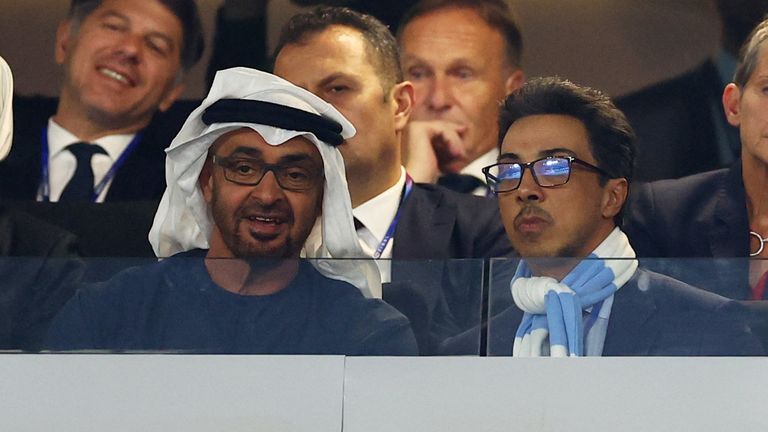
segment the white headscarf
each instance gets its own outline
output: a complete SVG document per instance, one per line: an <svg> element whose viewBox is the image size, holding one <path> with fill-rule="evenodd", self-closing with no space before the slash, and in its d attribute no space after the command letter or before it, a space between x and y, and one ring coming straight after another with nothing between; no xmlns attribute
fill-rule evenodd
<svg viewBox="0 0 768 432"><path fill-rule="evenodd" d="M13 79L10 68L4 59L0 56L0 160L4 159L10 151L13 132L12 106L13 88Z"/></svg>
<svg viewBox="0 0 768 432"><path fill-rule="evenodd" d="M336 148L319 140L312 132L288 130L254 123L216 123L206 126L201 117L208 106L221 99L243 99L271 102L313 113L333 120L342 125L342 137L346 140L355 134L354 126L329 104L313 94L278 77L261 71L241 67L219 71L216 75L209 94L198 108L192 112L166 152L166 188L149 234L149 240L156 255L162 258L196 248L208 248L213 223L208 206L198 185L198 179L210 146L221 136L233 130L246 127L258 132L269 145L279 145L297 136L304 137L315 144L323 158L325 179L322 213L315 227L323 240L317 250L303 250L302 255L308 258L364 258L354 226L350 199L342 156ZM381 285L378 269L372 261L346 260L312 260L313 265L326 276L353 284L369 297L381 297Z"/></svg>

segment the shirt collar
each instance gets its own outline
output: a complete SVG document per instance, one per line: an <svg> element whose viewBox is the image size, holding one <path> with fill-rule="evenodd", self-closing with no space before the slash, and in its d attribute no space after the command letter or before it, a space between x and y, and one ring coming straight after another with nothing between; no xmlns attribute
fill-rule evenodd
<svg viewBox="0 0 768 432"><path fill-rule="evenodd" d="M48 124L48 141L49 155L52 158L65 149L68 145L83 141L50 118ZM91 142L100 145L107 153L112 160L117 160L121 154L130 143L136 134L120 134L102 137Z"/></svg>
<svg viewBox="0 0 768 432"><path fill-rule="evenodd" d="M481 169L497 162L499 151L495 146L493 149L477 158L466 166L460 171L460 174L470 175L479 179L485 184L485 177Z"/></svg>
<svg viewBox="0 0 768 432"><path fill-rule="evenodd" d="M402 166L400 177L394 185L380 194L367 201L353 209L353 216L361 222L376 238L380 240L384 238L390 225L396 214L399 207L406 179L406 174L405 170Z"/></svg>

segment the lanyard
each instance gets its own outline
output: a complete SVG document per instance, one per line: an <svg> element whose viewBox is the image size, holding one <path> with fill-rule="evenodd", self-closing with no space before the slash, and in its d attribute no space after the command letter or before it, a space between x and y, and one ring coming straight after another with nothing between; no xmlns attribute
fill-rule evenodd
<svg viewBox="0 0 768 432"><path fill-rule="evenodd" d="M90 201L95 202L98 197L114 177L117 171L124 163L129 155L134 149L141 139L141 133L137 133L110 168L102 179L94 188L94 193ZM50 201L50 184L49 161L49 150L47 132L47 128L43 128L41 135L41 183L39 188L43 203Z"/></svg>
<svg viewBox="0 0 768 432"><path fill-rule="evenodd" d="M412 191L414 183L413 179L406 173L405 187L396 213L384 237L375 252L373 258L375 259L379 259L388 244L394 235L395 230L402 212L403 205Z"/></svg>

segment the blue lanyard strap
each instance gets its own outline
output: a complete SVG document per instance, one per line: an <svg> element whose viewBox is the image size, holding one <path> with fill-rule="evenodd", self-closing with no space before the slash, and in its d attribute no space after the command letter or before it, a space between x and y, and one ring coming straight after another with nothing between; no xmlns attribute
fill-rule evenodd
<svg viewBox="0 0 768 432"><path fill-rule="evenodd" d="M102 179L94 188L94 193L90 200L94 203L117 173L117 171L125 162L130 153L135 149L141 139L141 133L137 133L110 168ZM40 194L44 202L50 201L50 182L48 137L47 127L42 129L41 138L41 173Z"/></svg>
<svg viewBox="0 0 768 432"><path fill-rule="evenodd" d="M412 191L414 182L410 175L406 173L406 178L404 190L395 215L384 237L375 252L373 258L378 260L394 235L395 230L399 221L404 204L406 200Z"/></svg>

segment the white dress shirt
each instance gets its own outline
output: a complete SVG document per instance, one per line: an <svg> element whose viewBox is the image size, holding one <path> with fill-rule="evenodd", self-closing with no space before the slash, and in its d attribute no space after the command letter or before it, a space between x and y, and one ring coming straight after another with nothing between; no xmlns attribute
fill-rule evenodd
<svg viewBox="0 0 768 432"><path fill-rule="evenodd" d="M51 118L48 123L47 133L49 158L48 162L50 195L49 200L53 202L58 201L63 190L74 174L76 167L76 158L66 147L81 140L70 132L59 125ZM94 177L94 186L98 184L106 175L109 170L129 144L136 134L122 134L103 137L93 141L104 149L107 154L94 154L91 161ZM97 202L103 202L111 185L111 180L97 197ZM38 191L38 200L43 200L42 187Z"/></svg>
<svg viewBox="0 0 768 432"><path fill-rule="evenodd" d="M470 175L481 180L484 185L486 182L485 177L482 171L482 168L496 163L499 155L499 150L495 146L492 150L482 155L463 168L459 173L461 174ZM487 186L481 186L472 191L472 195L483 196L487 196L488 192Z"/></svg>
<svg viewBox="0 0 768 432"><path fill-rule="evenodd" d="M405 169L401 167L401 174L399 180L391 187L380 194L353 209L353 216L365 226L357 230L361 246L365 254L372 257L383 240L398 210L404 189L406 178ZM389 241L376 263L381 275L382 283L389 283L391 279L391 261L394 242L394 236Z"/></svg>

